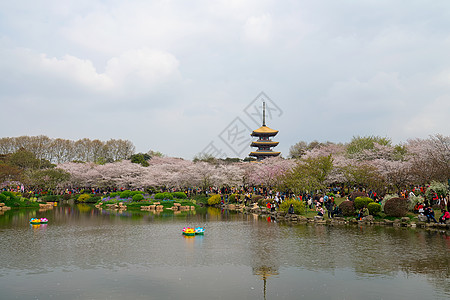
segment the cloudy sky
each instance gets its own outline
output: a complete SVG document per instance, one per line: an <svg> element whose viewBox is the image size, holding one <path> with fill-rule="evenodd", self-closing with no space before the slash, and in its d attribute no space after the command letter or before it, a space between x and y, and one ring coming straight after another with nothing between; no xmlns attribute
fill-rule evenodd
<svg viewBox="0 0 450 300"><path fill-rule="evenodd" d="M251 150L248 145L250 130L260 127L261 117L256 115L263 99L268 102L267 126L280 131L276 138L281 144L276 148L287 157L289 147L299 141L317 141L349 142L353 136L377 135L391 138L396 143L437 133L450 135L450 2L446 0L377 0L272 1L268 0L183 1L117 0L17 0L0 2L0 92L1 116L0 137L43 135L74 140L85 138L104 140L125 138L135 144L137 152L160 151L167 155L191 159L198 153L215 152L231 157L246 157Z"/></svg>

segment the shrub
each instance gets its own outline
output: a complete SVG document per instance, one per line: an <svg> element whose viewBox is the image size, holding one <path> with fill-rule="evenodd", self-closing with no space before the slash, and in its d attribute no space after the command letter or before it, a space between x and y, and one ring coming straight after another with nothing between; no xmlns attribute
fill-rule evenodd
<svg viewBox="0 0 450 300"><path fill-rule="evenodd" d="M360 197L368 197L367 193L360 191L352 191L354 192L350 193L349 198L352 202L353 201L357 198Z"/></svg>
<svg viewBox="0 0 450 300"><path fill-rule="evenodd" d="M237 201L237 197L239 196L235 194L231 194L229 198L229 202L232 203L238 202Z"/></svg>
<svg viewBox="0 0 450 300"><path fill-rule="evenodd" d="M382 208L381 204L373 202L372 202L368 204L368 209L370 214L374 216L379 214L381 212Z"/></svg>
<svg viewBox="0 0 450 300"><path fill-rule="evenodd" d="M77 198L77 202L85 202L92 197L90 196L92 195L86 194L82 194Z"/></svg>
<svg viewBox="0 0 450 300"><path fill-rule="evenodd" d="M5 194L1 193L0 196L0 202L2 202L6 201L7 197Z"/></svg>
<svg viewBox="0 0 450 300"><path fill-rule="evenodd" d="M345 200L347 201L343 201L339 206L339 207L341 210L343 215L346 216L353 216L355 213L355 208L354 203L353 201Z"/></svg>
<svg viewBox="0 0 450 300"><path fill-rule="evenodd" d="M120 198L124 199L128 198L132 196L132 192L130 190L126 190L120 193Z"/></svg>
<svg viewBox="0 0 450 300"><path fill-rule="evenodd" d="M114 198L121 195L120 194L119 192L112 192L114 193L110 193L109 196L110 198Z"/></svg>
<svg viewBox="0 0 450 300"><path fill-rule="evenodd" d="M439 196L443 196L447 195L448 191L448 187L447 184L435 181L433 181L429 184L431 185L426 189L425 194L426 198L430 200L432 199L434 193L432 192L436 192L438 195Z"/></svg>
<svg viewBox="0 0 450 300"><path fill-rule="evenodd" d="M165 192L163 193L159 193L155 194L155 199L164 200L173 200L173 195L171 193Z"/></svg>
<svg viewBox="0 0 450 300"><path fill-rule="evenodd" d="M382 210L384 210L384 207L386 203L389 199L396 198L398 197L398 195L392 194L388 194L382 199L381 203L382 207Z"/></svg>
<svg viewBox="0 0 450 300"><path fill-rule="evenodd" d="M64 194L63 196L63 200L67 200L71 199L71 194Z"/></svg>
<svg viewBox="0 0 450 300"><path fill-rule="evenodd" d="M164 194L164 199L173 200L174 198L172 194L170 193L166 192L162 194Z"/></svg>
<svg viewBox="0 0 450 300"><path fill-rule="evenodd" d="M355 209L358 210L364 207L365 206L367 207L369 203L374 202L373 199L372 199L368 197L356 197L354 201Z"/></svg>
<svg viewBox="0 0 450 300"><path fill-rule="evenodd" d="M280 211L283 211L287 213L289 208L292 203L293 205L295 214L304 214L305 212L305 206L303 201L299 201L294 199L286 199L286 200L282 202L279 208Z"/></svg>
<svg viewBox="0 0 450 300"><path fill-rule="evenodd" d="M46 196L42 197L42 200L46 202L54 202L59 201L59 197L60 198L58 195L45 195Z"/></svg>
<svg viewBox="0 0 450 300"><path fill-rule="evenodd" d="M39 205L37 202L30 200L26 198L20 197L20 198L16 196L17 197L11 198L10 196L2 195L4 196L0 198L4 199L0 202L3 202L6 206L11 207L39 207Z"/></svg>
<svg viewBox="0 0 450 300"><path fill-rule="evenodd" d="M187 195L183 192L175 192L171 194L173 195L173 197L177 199L187 199Z"/></svg>
<svg viewBox="0 0 450 300"><path fill-rule="evenodd" d="M10 200L17 200L15 194L11 192L7 191L5 191L1 193L3 194L3 195L10 198Z"/></svg>
<svg viewBox="0 0 450 300"><path fill-rule="evenodd" d="M136 195L132 196L132 200L135 202L138 202L144 199L144 196L142 194L138 193L139 194L134 194Z"/></svg>
<svg viewBox="0 0 450 300"><path fill-rule="evenodd" d="M219 195L213 195L209 198L208 199L208 205L216 205L221 203L221 196Z"/></svg>
<svg viewBox="0 0 450 300"><path fill-rule="evenodd" d="M384 211L387 216L398 217L405 217L408 212L408 200L404 198L392 198L388 200L387 200L384 207Z"/></svg>

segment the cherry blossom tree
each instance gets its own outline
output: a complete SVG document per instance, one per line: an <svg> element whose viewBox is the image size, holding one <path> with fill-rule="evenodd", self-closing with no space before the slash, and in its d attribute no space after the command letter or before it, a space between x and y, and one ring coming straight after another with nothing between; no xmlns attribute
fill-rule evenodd
<svg viewBox="0 0 450 300"><path fill-rule="evenodd" d="M446 137L441 135L430 136L430 139L417 139L409 140L406 146L408 152L409 160L412 162L411 171L416 181L422 184L429 182L432 180L443 182L447 181L450 177L450 137Z"/></svg>
<svg viewBox="0 0 450 300"><path fill-rule="evenodd" d="M272 158L267 158L260 162L256 162L252 163L254 168L250 174L249 183L255 185L263 185L269 187L273 187L282 183L280 181L282 176L296 165L296 161L293 159L285 159L278 157L270 157Z"/></svg>

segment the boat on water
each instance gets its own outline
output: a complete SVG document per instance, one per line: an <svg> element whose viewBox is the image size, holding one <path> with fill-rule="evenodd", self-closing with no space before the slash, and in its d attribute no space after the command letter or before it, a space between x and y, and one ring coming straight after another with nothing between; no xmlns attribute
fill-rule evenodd
<svg viewBox="0 0 450 300"><path fill-rule="evenodd" d="M195 235L204 235L205 229L202 227L199 227L195 228Z"/></svg>
<svg viewBox="0 0 450 300"><path fill-rule="evenodd" d="M47 224L48 223L48 219L46 218L31 218L30 220L30 224L35 225L43 224Z"/></svg>
<svg viewBox="0 0 450 300"><path fill-rule="evenodd" d="M184 234L182 235L189 236L195 236L195 229L193 228L188 227L184 227L182 233Z"/></svg>
<svg viewBox="0 0 450 300"><path fill-rule="evenodd" d="M204 235L205 230L204 229L203 227L192 228L190 227L184 227L182 231L183 235L187 236Z"/></svg>

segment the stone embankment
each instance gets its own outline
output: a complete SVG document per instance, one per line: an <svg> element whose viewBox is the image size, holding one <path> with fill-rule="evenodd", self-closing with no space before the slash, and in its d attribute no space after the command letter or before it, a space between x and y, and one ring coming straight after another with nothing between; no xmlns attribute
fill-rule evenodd
<svg viewBox="0 0 450 300"><path fill-rule="evenodd" d="M55 204L54 202L48 202L44 204L43 203L39 203L39 209L45 210L52 209L54 209L52 208L56 205Z"/></svg>
<svg viewBox="0 0 450 300"><path fill-rule="evenodd" d="M0 203L0 212L3 212L11 209L11 208L7 206L3 203Z"/></svg>
<svg viewBox="0 0 450 300"><path fill-rule="evenodd" d="M261 208L256 205L251 206L247 206L236 204L228 204L220 206L225 209L234 210L246 214L256 214L265 217L269 217L269 216L278 222L286 222L296 224L306 223L330 225L362 224L373 225L380 225L398 227L414 227L429 228L450 229L450 220L447 220L447 224L429 223L421 217L418 221L412 221L410 218L406 217L394 220L375 220L372 215L365 217L360 220L353 218L335 217L331 219L325 219L321 216L307 217L295 214L288 214L284 212L276 211L271 211L266 208Z"/></svg>
<svg viewBox="0 0 450 300"><path fill-rule="evenodd" d="M106 204L106 208L109 209L118 210L122 211L127 209L127 206L122 202L120 202L116 204ZM96 208L102 208L102 204L100 203L95 205Z"/></svg>
<svg viewBox="0 0 450 300"><path fill-rule="evenodd" d="M183 206L179 203L174 202L172 207L165 208L168 210L171 210L175 212L180 211L187 211L191 210L193 211L195 210L195 206ZM160 202L156 202L152 205L146 206L141 206L141 211L161 211L164 209L163 205L160 205Z"/></svg>
<svg viewBox="0 0 450 300"><path fill-rule="evenodd" d="M179 203L174 203L172 207L167 208L165 209L176 211L187 211L191 210L193 211L195 210L195 206L183 206Z"/></svg>
<svg viewBox="0 0 450 300"><path fill-rule="evenodd" d="M161 202L156 202L151 205L145 206L141 206L140 210L143 211L153 211L160 212L164 210L164 206L159 203ZM195 206L183 206L179 203L175 203L174 202L173 207L166 208L167 210L171 210L175 212L182 211L195 211ZM106 208L109 209L122 211L127 209L127 206L122 202L120 202L116 204L106 204ZM95 207L100 209L102 208L102 204L100 203L96 205L95 206Z"/></svg>

